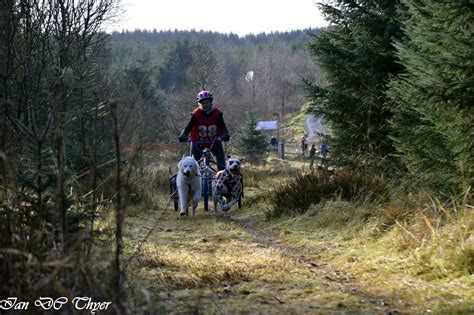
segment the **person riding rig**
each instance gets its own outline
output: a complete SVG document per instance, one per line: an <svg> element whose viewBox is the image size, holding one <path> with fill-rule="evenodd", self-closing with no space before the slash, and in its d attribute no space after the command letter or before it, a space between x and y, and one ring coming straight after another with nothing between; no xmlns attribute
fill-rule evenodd
<svg viewBox="0 0 474 315"><path fill-rule="evenodd" d="M196 160L200 160L203 148L210 148L217 161L219 170L223 170L225 167L225 156L223 147L221 141L229 141L230 137L229 133L224 121L223 113L213 102L213 96L211 92L207 90L203 90L197 94L197 102L198 106L192 113L190 120L179 136L179 141L184 142L188 140L188 136L192 140L191 147L192 154ZM216 139L218 136L220 140Z"/></svg>

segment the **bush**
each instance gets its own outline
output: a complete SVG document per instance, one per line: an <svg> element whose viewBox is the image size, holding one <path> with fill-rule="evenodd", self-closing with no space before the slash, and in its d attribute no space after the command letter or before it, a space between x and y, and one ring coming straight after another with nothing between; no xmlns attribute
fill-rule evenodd
<svg viewBox="0 0 474 315"><path fill-rule="evenodd" d="M275 218L287 214L300 214L306 212L311 205L326 200L330 200L336 198L349 201L354 200L371 200L375 198L386 198L387 194L387 188L384 181L379 177L369 176L361 172L345 170L331 174L331 172L323 170L315 173L299 173L292 179L279 187L270 193L269 199L271 206L271 211L267 213L267 218Z"/></svg>

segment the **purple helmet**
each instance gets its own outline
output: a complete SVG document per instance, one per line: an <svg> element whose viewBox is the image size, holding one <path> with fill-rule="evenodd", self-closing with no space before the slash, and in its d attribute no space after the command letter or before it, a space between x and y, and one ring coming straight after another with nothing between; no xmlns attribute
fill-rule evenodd
<svg viewBox="0 0 474 315"><path fill-rule="evenodd" d="M199 102L206 99L210 99L212 102L213 96L211 92L207 90L203 90L197 94L197 101Z"/></svg>

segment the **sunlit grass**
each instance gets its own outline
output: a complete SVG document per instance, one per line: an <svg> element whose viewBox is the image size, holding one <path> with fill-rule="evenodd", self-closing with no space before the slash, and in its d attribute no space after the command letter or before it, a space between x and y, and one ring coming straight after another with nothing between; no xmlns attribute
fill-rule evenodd
<svg viewBox="0 0 474 315"><path fill-rule="evenodd" d="M134 256L129 275L133 280L134 286L146 286L155 295L162 291L172 292L173 295L183 294L193 306L198 301L202 301L202 295L206 290L217 291L220 296L233 311L253 309L249 303L272 305L271 309L275 310L275 305L284 305L284 309L290 308L299 309L309 307L324 307L330 309L333 303L339 303L345 307L357 308L357 301L347 302L352 298L324 279L317 277L304 266L297 265L294 260L273 247L255 241L254 237L233 222L220 218L213 218L209 213L199 213L198 217L177 220L175 212L159 213L158 226L153 234L141 248L139 252L135 251L138 240L127 237L127 253ZM144 235L143 230L147 228L140 226L141 220L137 217L129 219L129 226L134 227L127 233L130 237L134 234ZM324 293L326 288L331 288L330 293ZM145 217L157 212L149 211ZM308 303L298 307L298 303ZM183 308L189 309L190 304Z"/></svg>
<svg viewBox="0 0 474 315"><path fill-rule="evenodd" d="M163 310L181 312L231 313L305 313L310 314L338 310L365 310L382 302L409 313L425 312L430 310L440 313L460 314L472 311L474 303L473 256L473 208L462 202L450 209L436 202L424 202L422 196L413 196L410 202L393 200L381 203L381 199L358 198L352 201L342 199L337 195L312 205L304 212L298 215L290 212L270 220L266 215L272 208L270 198L277 188L294 178L302 168L301 160L281 160L273 156L267 156L266 162L255 165L244 163L245 188L244 209L231 209L231 216L250 224L253 228L245 229L233 222L203 211L201 203L195 218L178 218L169 202L166 189L155 189L156 185L149 185L148 197L149 203L131 208L127 216L126 256L133 257L128 270L129 286L134 300L143 301L143 287L152 299L146 310ZM167 182L167 170L163 166L149 175L148 183ZM262 242L255 239L255 230L271 236L272 240ZM274 242L278 239L282 241L281 246L293 248L292 252L285 252ZM148 232L150 236L142 243L144 237ZM306 257L302 262L298 255Z"/></svg>
<svg viewBox="0 0 474 315"><path fill-rule="evenodd" d="M303 110L298 113L298 114L293 116L289 121L285 122L283 127L281 131L283 135L284 134L287 141L294 141L298 142L300 139L302 134L307 133L307 131L305 127L305 120L307 116L307 114L305 114Z"/></svg>
<svg viewBox="0 0 474 315"><path fill-rule="evenodd" d="M334 201L312 206L305 214L294 217L284 217L270 221L273 230L279 231L279 236L289 244L303 248L310 248L319 260L329 263L334 269L347 271L357 282L358 289L376 296L386 296L387 303L403 304L407 311L416 312L429 309L439 312L465 313L474 307L474 281L472 277L472 222L472 211L467 212L446 225L431 229L426 223L428 219L422 213L418 213L402 225L393 224L387 231L383 226L386 222L382 208L369 205L358 205L348 202ZM432 240L431 233L436 233L436 238Z"/></svg>

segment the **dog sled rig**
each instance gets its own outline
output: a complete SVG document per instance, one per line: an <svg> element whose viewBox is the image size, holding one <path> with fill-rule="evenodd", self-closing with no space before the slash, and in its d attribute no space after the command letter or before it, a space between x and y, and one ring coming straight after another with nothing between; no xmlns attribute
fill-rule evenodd
<svg viewBox="0 0 474 315"><path fill-rule="evenodd" d="M220 165L215 159L211 151L212 147L216 141L220 141L220 137L216 137L212 142L201 142L195 141L188 136L188 142L195 143L199 149L199 144L212 144L209 148L206 147L201 150L203 156L197 161L201 172L202 189L201 193L204 203L204 210L209 211L209 200L212 196L212 185L213 177L218 171L218 166ZM177 173L173 174L170 174L169 180L170 194L170 198L173 202L174 210L178 212L179 206L179 197L178 195L176 177L177 179ZM242 208L242 199L244 195L243 175L241 177L241 193L238 200L238 208ZM226 166L222 165L220 166L224 167Z"/></svg>

